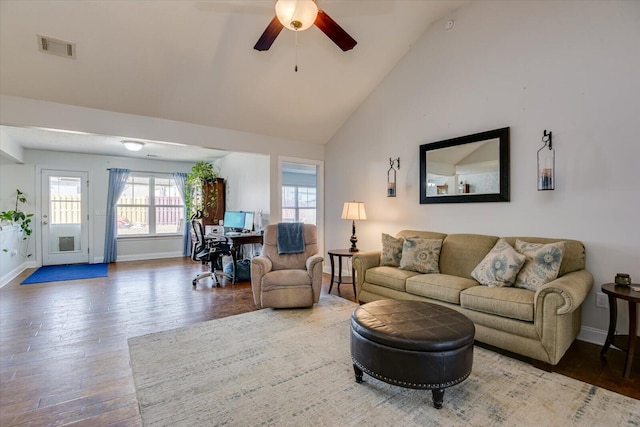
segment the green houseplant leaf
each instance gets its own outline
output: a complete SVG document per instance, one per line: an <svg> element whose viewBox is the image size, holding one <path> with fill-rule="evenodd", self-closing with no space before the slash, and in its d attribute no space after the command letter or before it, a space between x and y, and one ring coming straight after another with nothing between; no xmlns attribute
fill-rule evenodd
<svg viewBox="0 0 640 427"><path fill-rule="evenodd" d="M205 161L195 163L187 177L187 188L188 186L186 205L188 209L188 218L197 214L200 210L206 216L209 211L214 211L217 204L218 198L217 190L213 187L214 191L204 191L206 183L214 181L218 178L218 173L212 164Z"/></svg>
<svg viewBox="0 0 640 427"><path fill-rule="evenodd" d="M18 225L23 235L22 239L25 240L32 234L31 224L32 218L34 214L27 214L19 209L19 205L28 203L26 197L21 190L17 189L16 194L15 209L7 211L0 212L0 221L9 223L11 225ZM4 253L8 251L8 248L3 248ZM0 229L2 229L1 225Z"/></svg>

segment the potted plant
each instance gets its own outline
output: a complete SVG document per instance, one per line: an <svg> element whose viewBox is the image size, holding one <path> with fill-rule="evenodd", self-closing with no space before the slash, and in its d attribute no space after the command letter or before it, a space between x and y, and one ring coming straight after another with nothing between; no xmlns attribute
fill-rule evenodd
<svg viewBox="0 0 640 427"><path fill-rule="evenodd" d="M25 240L32 234L31 223L32 214L27 214L19 209L20 204L27 204L27 198L21 190L17 189L16 192L15 210L4 211L0 213L0 222L19 226L23 235L22 239ZM3 248L3 252L8 252L8 248ZM2 229L1 225L0 229Z"/></svg>
<svg viewBox="0 0 640 427"><path fill-rule="evenodd" d="M189 189L187 196L186 205L188 209L188 218L198 214L201 211L203 216L208 216L210 212L215 212L218 196L216 187L208 184L213 182L218 178L218 174L213 165L205 161L195 163L187 177L187 186Z"/></svg>

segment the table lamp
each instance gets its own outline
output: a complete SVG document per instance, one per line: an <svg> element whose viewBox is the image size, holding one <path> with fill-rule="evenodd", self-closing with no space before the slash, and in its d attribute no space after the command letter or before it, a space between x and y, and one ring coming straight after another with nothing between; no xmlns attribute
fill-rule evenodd
<svg viewBox="0 0 640 427"><path fill-rule="evenodd" d="M365 209L364 202L350 201L352 202L345 202L344 204L341 218L343 219L352 220L352 235L350 239L351 245L350 252L358 252L359 250L356 245L357 241L355 222L355 220L366 220L366 214Z"/></svg>

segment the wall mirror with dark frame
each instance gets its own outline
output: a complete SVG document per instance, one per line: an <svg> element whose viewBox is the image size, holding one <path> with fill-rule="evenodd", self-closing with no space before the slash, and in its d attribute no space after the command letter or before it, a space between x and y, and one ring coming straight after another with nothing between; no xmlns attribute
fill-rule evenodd
<svg viewBox="0 0 640 427"><path fill-rule="evenodd" d="M420 150L420 204L437 203L485 202L508 202L510 198L509 171L509 127L498 129L450 139L421 145Z"/></svg>

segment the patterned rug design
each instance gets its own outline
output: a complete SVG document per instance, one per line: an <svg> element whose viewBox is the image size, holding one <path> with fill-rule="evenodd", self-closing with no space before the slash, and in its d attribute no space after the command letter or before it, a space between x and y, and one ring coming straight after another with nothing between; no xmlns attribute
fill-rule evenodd
<svg viewBox="0 0 640 427"><path fill-rule="evenodd" d="M259 425L288 426L389 426L570 426L640 426L640 401L557 374L542 371L530 365L479 347L474 348L474 366L470 377L459 385L446 389L443 409L437 410L431 404L431 392L395 387L366 376L363 384L355 384L349 349L349 317L356 305L338 297L323 295L320 303L311 309L289 310L267 309L206 322L182 328L129 339L130 356L142 419L146 426Z"/></svg>

